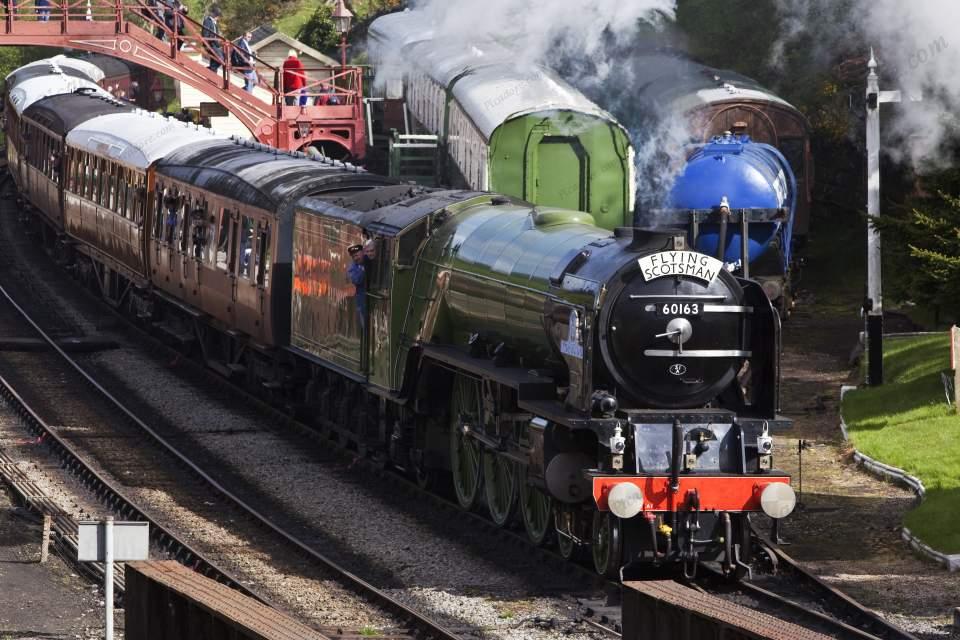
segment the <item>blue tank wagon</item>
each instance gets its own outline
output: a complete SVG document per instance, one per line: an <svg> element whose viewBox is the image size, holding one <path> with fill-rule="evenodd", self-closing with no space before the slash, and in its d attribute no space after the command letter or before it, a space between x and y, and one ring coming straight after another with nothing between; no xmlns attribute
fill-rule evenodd
<svg viewBox="0 0 960 640"><path fill-rule="evenodd" d="M752 141L749 136L731 134L717 137L708 144L698 146L675 181L667 199L667 209L655 212L660 221L687 228L690 242L699 252L713 256L761 283L769 299L779 305L782 313L789 310L790 300L789 283L792 261L792 237L798 198L797 180L786 158L773 146Z"/></svg>

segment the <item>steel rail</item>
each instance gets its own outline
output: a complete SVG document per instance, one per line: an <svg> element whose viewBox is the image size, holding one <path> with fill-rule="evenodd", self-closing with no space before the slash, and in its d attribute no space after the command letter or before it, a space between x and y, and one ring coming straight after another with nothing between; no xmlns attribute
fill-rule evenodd
<svg viewBox="0 0 960 640"><path fill-rule="evenodd" d="M442 640L461 640L460 636L416 610L404 604L313 548L271 521L269 517L245 502L208 474L137 416L105 388L50 337L13 298L4 287L0 286L0 293L50 347L91 386L128 419L221 495L264 526L337 575L354 590L376 602L394 614L413 622L415 626L426 633L426 637ZM46 430L76 459L81 459L47 426ZM119 495L104 479L91 470L92 474L98 478L104 489ZM38 415L30 409L29 413L43 425ZM132 507L132 503L123 498Z"/></svg>
<svg viewBox="0 0 960 640"><path fill-rule="evenodd" d="M807 606L794 601L787 597L753 584L748 581L741 580L736 582L731 582L718 590L712 590L716 593L726 593L739 591L747 594L762 602L766 602L789 612L793 615L808 619L814 624L828 627L831 631L831 636L837 638L847 638L859 640L883 640L883 638L876 636L843 621L820 612L812 610ZM721 573L703 566L697 572L705 574L712 580L723 581L728 579ZM704 591L710 593L710 588ZM774 611L769 612L775 616Z"/></svg>
<svg viewBox="0 0 960 640"><path fill-rule="evenodd" d="M798 562L785 553L782 548L774 543L751 523L752 534L760 541L768 554L772 553L779 570L786 569L793 577L798 578L815 592L835 606L834 611L851 620L856 627L869 631L873 636L886 640L918 640L917 637L895 626L873 611L867 608L840 590L828 584L823 580L806 569Z"/></svg>
<svg viewBox="0 0 960 640"><path fill-rule="evenodd" d="M270 604L265 598L247 586L238 578L209 560L144 511L99 473L68 443L56 433L56 429L43 420L31 406L18 393L7 379L0 375L0 394L25 421L33 432L44 436L44 445L51 447L60 460L78 476L83 484L102 500L111 510L125 518L148 522L150 526L150 536L159 547L171 554L174 559L192 568L207 577L229 586L265 604ZM58 525L58 539L67 545L68 550L76 551L76 533ZM118 594L123 593L122 579L117 585ZM96 571L102 576L102 564Z"/></svg>

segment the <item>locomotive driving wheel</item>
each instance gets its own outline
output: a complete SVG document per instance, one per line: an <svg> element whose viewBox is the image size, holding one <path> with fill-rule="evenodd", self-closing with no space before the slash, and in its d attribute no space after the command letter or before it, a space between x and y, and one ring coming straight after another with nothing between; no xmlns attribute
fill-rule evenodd
<svg viewBox="0 0 960 640"><path fill-rule="evenodd" d="M564 559L569 560L575 559L578 555L579 547L578 543L576 539L579 533L578 529L579 519L577 509L571 505L561 504L555 510L555 514L557 534L557 544L559 553Z"/></svg>
<svg viewBox="0 0 960 640"><path fill-rule="evenodd" d="M480 397L476 382L464 376L458 376L454 379L450 410L451 465L453 485L458 502L463 509L470 510L475 506L479 498L482 486L482 446L468 433L480 424Z"/></svg>
<svg viewBox="0 0 960 640"><path fill-rule="evenodd" d="M483 473L485 493L488 510L494 523L501 527L506 526L513 518L518 500L517 479L517 472L516 465L506 457L494 451L486 450L483 455Z"/></svg>
<svg viewBox="0 0 960 640"><path fill-rule="evenodd" d="M591 548L595 571L602 576L608 579L617 579L621 568L622 552L621 524L619 519L610 512L595 511L593 517L591 541Z"/></svg>
<svg viewBox="0 0 960 640"><path fill-rule="evenodd" d="M524 482L520 490L520 505L523 524L529 539L536 545L543 544L553 523L552 512L552 498L542 490Z"/></svg>

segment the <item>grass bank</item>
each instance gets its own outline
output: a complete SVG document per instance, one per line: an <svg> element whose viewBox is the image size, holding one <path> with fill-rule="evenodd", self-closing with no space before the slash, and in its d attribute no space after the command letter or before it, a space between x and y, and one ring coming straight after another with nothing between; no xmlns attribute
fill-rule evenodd
<svg viewBox="0 0 960 640"><path fill-rule="evenodd" d="M941 552L960 553L960 418L946 402L939 372L949 367L949 337L945 334L885 341L884 353L885 386L861 389L845 395L843 413L852 441L858 450L882 462L896 466L921 479L927 490L925 502L907 515L904 524L925 542Z"/></svg>

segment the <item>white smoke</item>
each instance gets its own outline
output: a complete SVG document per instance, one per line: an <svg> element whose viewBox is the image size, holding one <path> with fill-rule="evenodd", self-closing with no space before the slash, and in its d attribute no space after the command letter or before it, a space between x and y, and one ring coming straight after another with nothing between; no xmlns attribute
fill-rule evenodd
<svg viewBox="0 0 960 640"><path fill-rule="evenodd" d="M676 0L592 0L588 3L577 3L560 0L415 0L413 10L423 15L426 24L432 25L434 32L464 43L492 40L500 41L518 54L518 63L548 64L562 57L591 58L598 74L605 77L616 63L605 54L613 45L626 43L641 25L657 25L674 17Z"/></svg>
<svg viewBox="0 0 960 640"><path fill-rule="evenodd" d="M647 121L650 126L640 126L630 131L635 150L636 188L639 209L643 214L645 223L656 227L656 220L649 216L649 210L663 208L667 200L675 179L684 168L688 147L691 142L690 121L682 114L673 112L651 115Z"/></svg>
<svg viewBox="0 0 960 640"><path fill-rule="evenodd" d="M416 24L425 38L440 39L483 57L492 42L510 52L511 59L530 82L521 81L505 88L502 94L493 98L497 103L524 102L527 90L539 90L539 83L547 80L539 67L563 67L561 76L572 85L589 93L602 87L607 80L620 84L630 82L633 71L623 58L639 31L659 28L675 19L676 0L594 0L576 3L565 0L414 0L407 14L411 24ZM661 195L675 173L665 167L674 163L672 154L664 153L664 141L675 151L690 139L685 120L675 119L663 125L663 136L658 140L632 132L637 149L638 193L649 193L653 188ZM402 51L381 51L377 53L377 75L374 88L387 88L387 94L398 95L397 86L410 65ZM612 106L602 99L599 105L609 111Z"/></svg>
<svg viewBox="0 0 960 640"><path fill-rule="evenodd" d="M960 39L954 33L955 26L960 23L960 3L955 0L853 0L848 3L838 3L834 0L777 0L783 21L783 37L774 52L774 63L782 61L784 46L807 33L817 35L812 41L817 43L812 55L828 56L845 51L851 33L874 48L878 59L881 90L902 89L905 104L884 108L884 147L898 159L911 162L915 167L938 166L945 162L944 145L954 139L957 133L957 114L960 106ZM922 102L910 102L908 97L922 95Z"/></svg>

